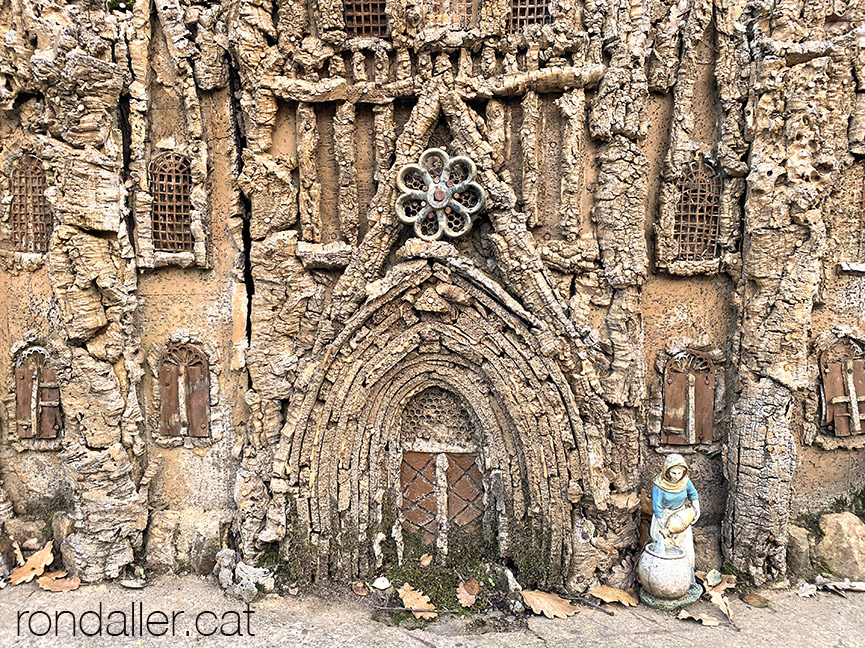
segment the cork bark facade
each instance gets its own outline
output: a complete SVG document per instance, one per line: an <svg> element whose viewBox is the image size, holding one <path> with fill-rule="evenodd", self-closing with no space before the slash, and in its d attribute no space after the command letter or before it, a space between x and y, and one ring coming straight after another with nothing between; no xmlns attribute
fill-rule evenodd
<svg viewBox="0 0 865 648"><path fill-rule="evenodd" d="M235 547L248 563L276 551L306 579L345 579L378 573L415 542L430 543L442 557L462 538L482 539L491 556L542 586L579 593L598 581L627 584L639 542L639 494L671 451L686 454L703 504L697 551L718 545L731 565L759 583L785 576L788 523L865 487L865 368L865 85L864 12L857 4L720 0L605 2L482 0L458 3L394 0L365 6L348 0L48 1L27 5L0 1L0 375L0 519L10 537L25 530L53 537L69 571L91 581L120 576L131 564L210 573L218 548ZM415 187L402 179L433 148L466 159L483 201L467 233L451 237L470 190L436 169ZM441 200L444 231L435 236L436 210L416 227L403 221L410 210Z"/></svg>

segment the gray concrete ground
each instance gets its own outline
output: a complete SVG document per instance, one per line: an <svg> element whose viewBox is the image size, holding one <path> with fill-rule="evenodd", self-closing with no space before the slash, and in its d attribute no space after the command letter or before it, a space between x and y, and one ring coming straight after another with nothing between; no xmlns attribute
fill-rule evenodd
<svg viewBox="0 0 865 648"><path fill-rule="evenodd" d="M284 597L273 595L255 603L250 618L244 612L244 604L225 596L213 581L190 576L157 578L144 590L127 590L114 583L88 586L64 594L42 591L33 583L0 590L0 647L70 646L107 647L154 646L223 646L259 648L294 647L461 648L590 646L594 648L765 648L865 648L865 594L852 594L846 599L822 592L815 599L802 599L789 591L764 591L773 602L768 608L755 610L731 595L732 616L737 626L704 627L642 606L628 609L613 604L614 617L586 607L568 620L550 620L536 616L512 631L479 633L471 629L472 620L447 615L423 628L410 629L373 620L371 605L347 592L337 595ZM44 637L35 637L28 629L28 622L38 634L48 630L47 619L54 623L55 612L67 610L79 615L88 610L97 610L101 602L103 613L102 636L82 637L79 628L72 637L70 615L61 615L58 635L53 625ZM139 605L146 616L155 611L164 611L168 624L152 626L155 631L168 630L167 636L139 635ZM111 611L124 610L127 633L131 634L132 604L136 607L135 636L105 636L122 631L121 617ZM198 636L194 627L198 612L198 625L205 634L224 624L227 634L240 630L243 636ZM83 618L83 629L93 633L96 627L96 614ZM700 603L691 610L712 612L711 605ZM172 612L175 616L175 636L170 636ZM487 627L501 620L493 617ZM253 636L248 636L247 617ZM150 618L160 622L159 614Z"/></svg>

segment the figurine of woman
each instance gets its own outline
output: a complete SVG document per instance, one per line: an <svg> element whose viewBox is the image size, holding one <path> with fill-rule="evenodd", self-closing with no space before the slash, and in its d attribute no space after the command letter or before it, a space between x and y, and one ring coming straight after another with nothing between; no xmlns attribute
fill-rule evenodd
<svg viewBox="0 0 865 648"><path fill-rule="evenodd" d="M671 544L682 549L685 553L693 571L695 560L692 526L700 516L700 506L697 492L688 476L688 465L680 454L669 454L666 459L661 473L655 478L652 496L653 515L650 530L650 535L656 546L656 550L661 551L665 544ZM691 506L686 506L686 500Z"/></svg>

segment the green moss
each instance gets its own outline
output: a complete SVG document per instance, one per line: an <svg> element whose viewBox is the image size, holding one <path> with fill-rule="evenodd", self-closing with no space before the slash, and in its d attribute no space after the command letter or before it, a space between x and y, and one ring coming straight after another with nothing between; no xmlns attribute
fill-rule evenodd
<svg viewBox="0 0 865 648"><path fill-rule="evenodd" d="M554 588L560 585L562 571L561 565L551 559L551 533L547 531L541 531L527 523L513 525L511 529L509 546L505 557L515 571L515 576L523 587L534 588Z"/></svg>

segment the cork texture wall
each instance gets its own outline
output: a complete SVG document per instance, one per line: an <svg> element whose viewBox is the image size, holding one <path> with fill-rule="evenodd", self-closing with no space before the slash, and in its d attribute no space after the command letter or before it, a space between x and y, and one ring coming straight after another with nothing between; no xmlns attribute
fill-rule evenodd
<svg viewBox="0 0 865 648"><path fill-rule="evenodd" d="M481 0L308 0L0 2L0 421L0 515L6 540L53 539L68 571L90 582L119 577L140 564L156 570L212 572L217 550L231 546L248 564L278 554L298 578L321 581L371 576L422 544L443 559L468 541L536 585L578 593L599 582L628 585L640 542L640 494L671 451L686 455L704 507L696 532L698 553L716 553L758 584L785 577L788 524L865 488L865 164L865 12L854 2Z"/></svg>

